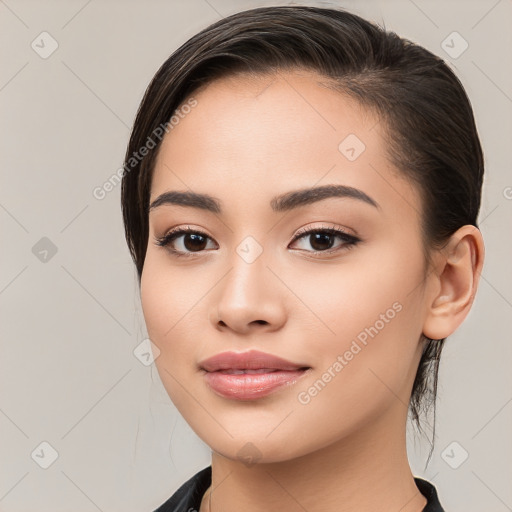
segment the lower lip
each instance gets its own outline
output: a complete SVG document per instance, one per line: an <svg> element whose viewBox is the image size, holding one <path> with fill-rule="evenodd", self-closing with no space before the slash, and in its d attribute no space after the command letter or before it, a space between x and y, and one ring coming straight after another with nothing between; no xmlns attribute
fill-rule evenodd
<svg viewBox="0 0 512 512"><path fill-rule="evenodd" d="M283 386L292 385L302 376L306 373L306 369L304 370L289 371L281 370L267 373L237 374L229 374L222 371L206 372L205 377L207 383L213 391L222 396L230 399L241 400L255 400L267 396L276 391Z"/></svg>

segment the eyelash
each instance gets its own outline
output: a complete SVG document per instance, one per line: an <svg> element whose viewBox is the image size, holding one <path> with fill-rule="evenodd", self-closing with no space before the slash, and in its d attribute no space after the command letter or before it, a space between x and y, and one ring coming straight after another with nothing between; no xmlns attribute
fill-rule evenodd
<svg viewBox="0 0 512 512"><path fill-rule="evenodd" d="M311 228L313 229L301 228L292 241L292 243L311 234L319 233L337 236L345 242L341 247L336 248L323 251L305 251L323 255L335 253L344 249L349 250L362 240L336 227L331 227ZM197 229L187 226L187 228L178 228L171 231L161 237L155 237L156 246L165 247L176 257L192 257L205 251L191 252L180 252L170 246L171 242L183 235L188 234L196 234L206 238L210 238L207 234Z"/></svg>

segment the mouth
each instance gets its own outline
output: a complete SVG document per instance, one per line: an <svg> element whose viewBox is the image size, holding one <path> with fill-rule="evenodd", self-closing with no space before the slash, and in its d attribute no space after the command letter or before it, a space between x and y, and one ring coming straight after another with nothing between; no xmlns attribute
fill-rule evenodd
<svg viewBox="0 0 512 512"><path fill-rule="evenodd" d="M199 365L208 388L218 395L233 400L256 400L267 396L285 387L289 387L310 371L311 367L301 364L296 364L279 357L253 350L245 353L224 352L204 361Z"/></svg>

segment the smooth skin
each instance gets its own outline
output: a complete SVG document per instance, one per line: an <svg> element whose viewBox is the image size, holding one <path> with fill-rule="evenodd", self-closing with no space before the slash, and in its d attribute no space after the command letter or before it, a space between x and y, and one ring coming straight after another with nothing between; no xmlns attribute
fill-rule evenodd
<svg viewBox="0 0 512 512"><path fill-rule="evenodd" d="M204 496L199 512L272 511L307 512L421 512L427 502L415 485L406 452L407 407L422 349L421 333L436 340L451 335L466 317L474 300L485 252L480 231L474 226L462 226L442 250L432 251L432 266L427 268L422 247L420 225L421 204L418 190L388 162L383 123L354 101L322 84L326 79L309 71L282 71L274 75L225 77L201 88L194 95L198 103L164 138L155 166L150 202L166 191L192 191L217 197L222 205L221 214L167 203L149 211L150 234L141 281L141 300L149 337L161 352L155 363L169 396L196 434L212 448L212 485ZM219 396L208 387L197 363L223 351L246 351L252 349L266 351L312 369L295 383L256 401L236 401ZM331 184L355 187L371 197L379 207L348 197L332 197L286 212L274 212L269 203L274 196L294 190ZM359 335L398 301L402 307L306 405L297 397L316 383ZM322 229L337 227L361 240L352 247L335 235L328 256L309 234L292 243L300 228ZM186 234L171 243L175 250L193 255L180 258L154 241L179 226L198 229L208 235L201 250ZM338 148L347 135L354 134L366 145L364 151L352 162ZM236 252L246 237L254 237L263 252L250 264ZM243 449L253 455L252 463L242 458Z"/></svg>

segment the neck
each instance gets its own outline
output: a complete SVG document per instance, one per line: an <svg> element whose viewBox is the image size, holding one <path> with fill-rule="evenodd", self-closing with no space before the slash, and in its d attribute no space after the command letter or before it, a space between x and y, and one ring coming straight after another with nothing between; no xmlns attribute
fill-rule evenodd
<svg viewBox="0 0 512 512"><path fill-rule="evenodd" d="M212 484L203 497L200 512L252 512L285 510L292 512L369 512L389 510L404 512L421 512L428 502L416 486L409 464L406 451L406 438L404 413L397 415L397 411L387 411L390 413L378 418L372 423L317 451L286 461L248 465L241 461L227 458L216 452L212 452ZM397 417L401 417L401 424L397 425ZM398 400L397 407L404 407Z"/></svg>

